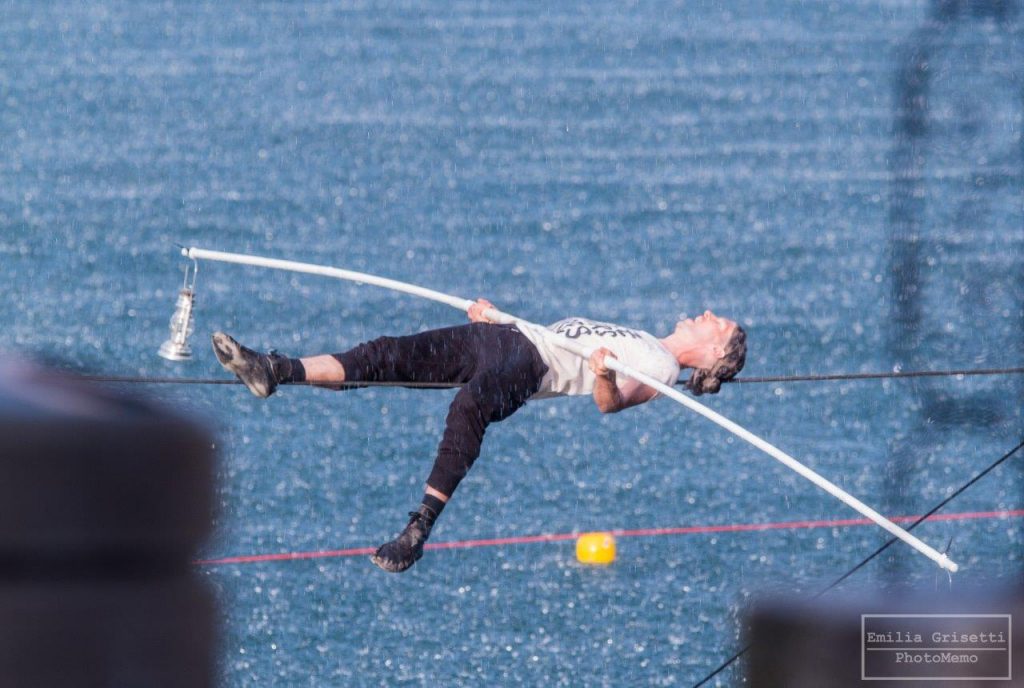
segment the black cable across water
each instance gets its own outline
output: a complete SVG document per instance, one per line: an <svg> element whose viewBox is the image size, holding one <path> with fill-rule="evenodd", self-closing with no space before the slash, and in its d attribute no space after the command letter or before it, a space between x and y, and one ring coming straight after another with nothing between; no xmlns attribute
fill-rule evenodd
<svg viewBox="0 0 1024 688"><path fill-rule="evenodd" d="M1024 367L1012 367L1010 368L945 370L933 371L906 371L851 373L840 373L776 376L746 377L731 379L729 383L743 384L803 382L808 381L838 381L940 377L990 376L998 375L1024 374ZM117 383L222 385L241 384L238 380L217 378L129 376L105 375L85 375L81 378L87 381ZM459 383L391 382L361 382L357 384L341 384L342 388L369 387L398 387L432 389L440 389L460 387ZM324 384L305 382L291 384L311 386L329 386ZM686 380L677 380L676 385L683 385Z"/></svg>
<svg viewBox="0 0 1024 688"><path fill-rule="evenodd" d="M993 463L976 475L926 513L922 515L905 529L909 532L949 503L978 481L1010 458L1024 447L1024 439L1020 443L1003 455ZM899 540L895 537L890 539L852 568L823 589L811 597L812 601L827 593ZM752 647L753 643L749 643L727 659L715 669L693 686L698 688L727 668L743 655Z"/></svg>
<svg viewBox="0 0 1024 688"><path fill-rule="evenodd" d="M80 375L79 379L90 382L113 383L172 384L217 385L243 385L238 379L220 378L157 377L138 376L91 375ZM321 387L333 389L350 389L368 387L398 387L432 389L443 389L460 387L463 385L456 383L401 382L368 382L338 383L289 382L287 386L302 386Z"/></svg>
<svg viewBox="0 0 1024 688"><path fill-rule="evenodd" d="M857 380L914 378L931 377L955 377L1000 375L1024 373L1024 367L1013 367L1009 368L979 369L961 369L930 371L904 371L852 373L782 376L748 377L737 378L727 381L733 383L758 383L781 382Z"/></svg>

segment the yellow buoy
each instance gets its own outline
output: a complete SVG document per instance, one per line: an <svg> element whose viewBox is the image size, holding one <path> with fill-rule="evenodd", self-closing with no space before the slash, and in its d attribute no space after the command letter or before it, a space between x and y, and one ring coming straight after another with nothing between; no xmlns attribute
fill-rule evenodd
<svg viewBox="0 0 1024 688"><path fill-rule="evenodd" d="M585 564L593 564L604 565L612 563L616 556L616 545L613 536L607 532L582 533L578 538L576 545L576 553L578 561Z"/></svg>

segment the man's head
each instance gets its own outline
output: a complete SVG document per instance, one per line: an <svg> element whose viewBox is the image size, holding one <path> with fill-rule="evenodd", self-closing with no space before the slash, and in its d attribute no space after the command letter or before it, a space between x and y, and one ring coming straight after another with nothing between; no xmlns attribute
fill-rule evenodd
<svg viewBox="0 0 1024 688"><path fill-rule="evenodd" d="M696 397L704 393L718 393L721 383L734 377L744 366L746 354L746 333L735 321L717 316L710 311L705 311L701 316L681 320L676 327L676 334L685 338L691 347L687 362L694 368L687 386Z"/></svg>

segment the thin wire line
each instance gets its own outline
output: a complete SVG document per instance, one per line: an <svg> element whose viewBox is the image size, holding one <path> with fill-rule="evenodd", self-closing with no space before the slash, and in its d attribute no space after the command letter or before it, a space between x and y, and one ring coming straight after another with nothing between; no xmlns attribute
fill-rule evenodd
<svg viewBox="0 0 1024 688"><path fill-rule="evenodd" d="M825 382L839 380L880 380L910 378L940 378L965 377L987 375L1019 375L1024 373L1024 368L983 368L971 370L930 371L895 371L888 373L827 373L820 375L798 375L752 378L735 378L728 381L738 383L791 382Z"/></svg>
<svg viewBox="0 0 1024 688"><path fill-rule="evenodd" d="M240 385L244 383L236 379L167 377L126 376L104 375L83 375L78 378L90 382L115 383L172 384L215 385ZM403 382L376 382L372 381L347 383L318 383L304 382L286 383L290 386L301 386L320 387L332 389L352 389L368 387L398 387L432 389L445 389L461 387L461 383Z"/></svg>
<svg viewBox="0 0 1024 688"><path fill-rule="evenodd" d="M1024 439L1021 442L971 479L930 510L906 527L906 531L911 531L970 487L1011 457L1024 447ZM897 541L897 538L891 538L863 560L809 599L818 599L837 586L880 554ZM698 688L732 664L752 647L754 643L748 643L692 687Z"/></svg>
<svg viewBox="0 0 1024 688"><path fill-rule="evenodd" d="M912 378L930 377L985 376L1024 373L1024 367L1011 367L1009 368L983 369L959 369L932 371L906 371L822 374L812 375L752 377L737 378L727 381L734 383L758 383L781 382L855 380Z"/></svg>
<svg viewBox="0 0 1024 688"><path fill-rule="evenodd" d="M842 528L875 525L869 518L850 518L846 519L786 521L776 522L717 524L631 529L612 529L608 531L615 538L670 536L721 533L735 533L824 528ZM229 556L193 561L195 566L213 566L348 557L372 554L376 547L354 547L343 549L297 551ZM425 545L426 550L444 550L561 542L578 539L580 532L550 533L431 543ZM997 518L1002 519L1024 517L1024 509L954 513L937 516L936 521L956 521ZM893 516L892 521L899 523L910 522L919 516Z"/></svg>
<svg viewBox="0 0 1024 688"><path fill-rule="evenodd" d="M1015 374L1024 374L1024 367L1012 367L1010 368L978 369L961 369L930 371L907 371L852 373L841 373L777 376L745 377L732 379L726 382L742 384L781 383L815 381L845 381L934 377L952 377L989 376ZM83 375L82 379L93 382L160 384L228 385L241 384L238 380L214 378L128 376L106 375ZM404 382L361 382L341 385L342 390L363 387L398 387L432 389L443 389L461 387L460 383ZM308 382L292 383L291 385L328 387L328 385ZM683 385L687 380L679 379L675 385Z"/></svg>

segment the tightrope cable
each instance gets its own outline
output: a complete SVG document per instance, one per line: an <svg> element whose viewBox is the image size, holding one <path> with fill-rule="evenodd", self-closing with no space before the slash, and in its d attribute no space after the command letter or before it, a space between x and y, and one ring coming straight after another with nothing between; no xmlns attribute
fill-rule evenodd
<svg viewBox="0 0 1024 688"><path fill-rule="evenodd" d="M983 369L960 369L929 371L907 371L819 374L740 377L728 380L727 383L748 384L836 381L847 381L936 377L961 377L1024 374L1024 367ZM147 384L241 385L237 380L222 378L139 376L89 374L80 377L84 380L94 382ZM429 389L444 389L461 387L461 383L407 382L360 382L351 384L343 383L337 386L343 389L367 387L399 387ZM300 382L288 384L296 386L330 387L327 383ZM676 385L681 386L685 384L685 379L676 380Z"/></svg>
<svg viewBox="0 0 1024 688"><path fill-rule="evenodd" d="M105 375L87 375L79 375L79 379L89 382L108 383L159 384L218 385L240 385L244 383L236 379L218 378L160 377ZM345 390L369 387L399 387L423 389L444 389L462 387L460 383L406 382L381 382L321 383L304 381L287 383L287 386L303 386Z"/></svg>
<svg viewBox="0 0 1024 688"><path fill-rule="evenodd" d="M1018 444L986 468L977 474L927 512L906 527L906 530L911 531L919 525L1015 454L1024 447L1024 439ZM863 567L896 542L898 538L891 538L868 556L834 581L811 597L812 600L817 599L833 589ZM698 683L694 684L694 688L699 688L731 665L751 648L754 643L748 643L702 679Z"/></svg>
<svg viewBox="0 0 1024 688"><path fill-rule="evenodd" d="M812 374L804 375L749 377L737 378L727 381L733 383L764 383L787 382L816 381L836 381L940 377L992 376L997 375L1024 374L1024 367L1010 367L1008 368L969 369L960 369L929 371L899 371L855 373Z"/></svg>

